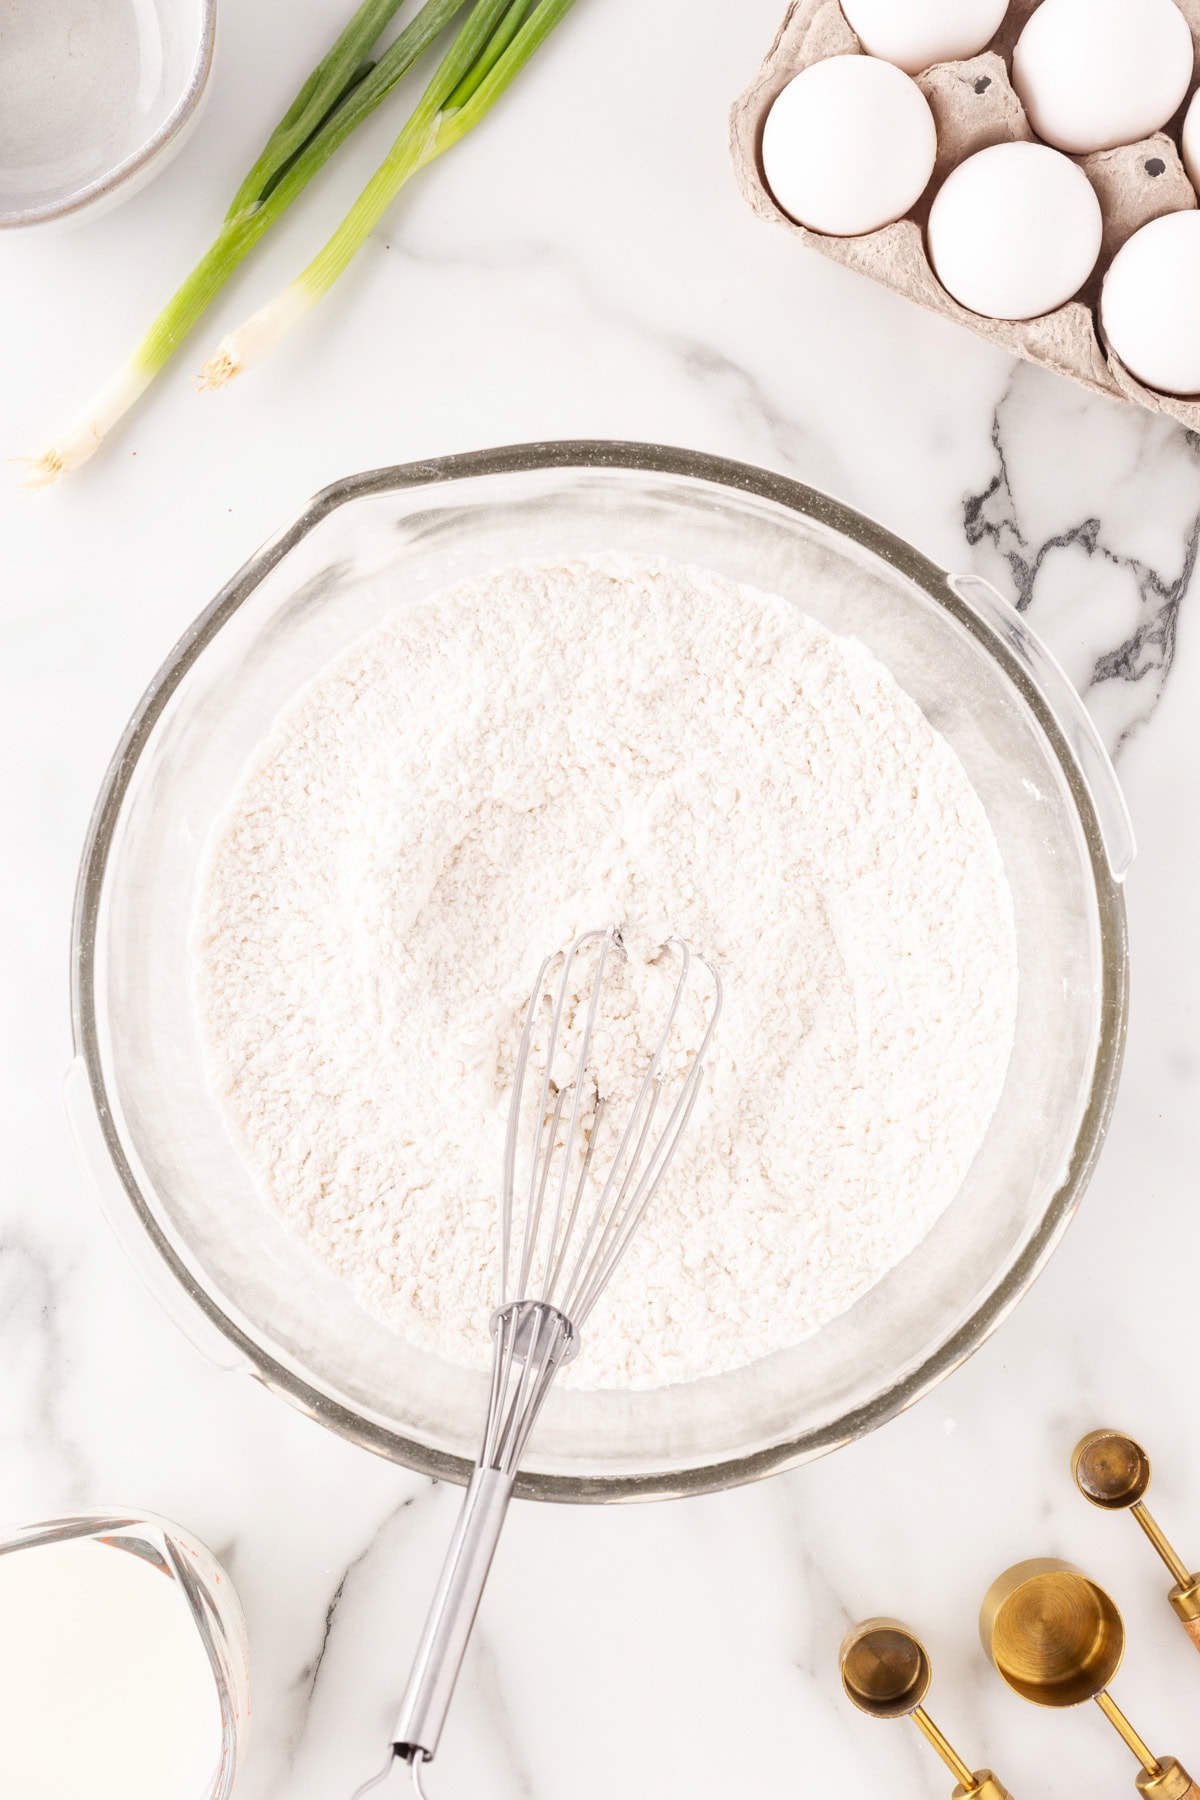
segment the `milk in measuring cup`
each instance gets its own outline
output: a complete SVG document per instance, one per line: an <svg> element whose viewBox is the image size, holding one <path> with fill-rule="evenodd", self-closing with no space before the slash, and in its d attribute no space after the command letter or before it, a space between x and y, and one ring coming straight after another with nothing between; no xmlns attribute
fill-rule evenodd
<svg viewBox="0 0 1200 1800"><path fill-rule="evenodd" d="M8 1800L211 1800L222 1791L223 1736L220 1693L211 1657L180 1582L147 1545L125 1549L117 1532L107 1540L91 1535L20 1545L0 1553L0 1794Z"/></svg>

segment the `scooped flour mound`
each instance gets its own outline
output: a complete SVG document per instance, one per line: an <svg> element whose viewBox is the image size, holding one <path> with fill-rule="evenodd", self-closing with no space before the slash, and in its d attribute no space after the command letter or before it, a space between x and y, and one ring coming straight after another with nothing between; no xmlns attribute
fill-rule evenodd
<svg viewBox="0 0 1200 1800"><path fill-rule="evenodd" d="M650 1387L725 1371L797 1342L841 1313L919 1243L957 1192L1000 1096L1013 1037L1017 976L1011 894L981 805L953 751L860 643L835 637L784 600L667 562L605 557L505 568L395 613L327 669L280 718L217 833L198 916L198 990L215 1086L262 1195L364 1307L414 1344L473 1367L487 1363L497 1261L497 1199L510 1080L526 999L543 955L590 928L619 921L631 951L625 980L635 1003L653 974L655 948L674 935L703 948L721 969L726 996L699 1103L671 1173L592 1319L567 1378L594 1387Z"/></svg>

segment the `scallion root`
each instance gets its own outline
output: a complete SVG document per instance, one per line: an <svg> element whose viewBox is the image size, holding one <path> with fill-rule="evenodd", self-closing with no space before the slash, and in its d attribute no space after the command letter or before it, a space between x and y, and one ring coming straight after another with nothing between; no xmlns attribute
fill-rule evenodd
<svg viewBox="0 0 1200 1800"><path fill-rule="evenodd" d="M94 400L88 413L37 455L19 459L25 466L24 486L33 489L44 489L57 483L63 475L81 466L93 456L109 432L141 395L153 379L155 368L136 358L129 362Z"/></svg>

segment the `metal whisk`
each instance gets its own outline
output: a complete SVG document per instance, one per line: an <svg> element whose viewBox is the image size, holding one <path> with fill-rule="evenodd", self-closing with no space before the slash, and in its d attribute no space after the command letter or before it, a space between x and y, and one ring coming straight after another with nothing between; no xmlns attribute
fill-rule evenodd
<svg viewBox="0 0 1200 1800"><path fill-rule="evenodd" d="M383 1780L397 1758L408 1762L419 1795L422 1767L435 1755L525 1447L558 1370L577 1353L580 1333L637 1230L669 1166L695 1104L722 997L720 977L711 963L677 938L662 948L679 958L678 976L662 1029L623 1126L616 1128L592 1063L609 959L626 954L616 926L583 934L565 951L543 962L527 1010L516 1060L504 1155L500 1223L500 1297L492 1318L493 1354L490 1391L482 1444L420 1642L383 1770L356 1797ZM705 999L700 1048L682 1060L670 1043L696 962L708 971L712 995ZM581 959L594 955L597 963L586 993L576 996ZM534 1051L545 1046L541 1079L528 1080Z"/></svg>

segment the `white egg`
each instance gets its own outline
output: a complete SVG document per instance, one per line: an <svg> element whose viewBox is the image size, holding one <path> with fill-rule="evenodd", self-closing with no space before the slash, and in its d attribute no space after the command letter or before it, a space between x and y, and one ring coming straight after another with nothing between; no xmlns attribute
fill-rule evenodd
<svg viewBox="0 0 1200 1800"><path fill-rule="evenodd" d="M1007 13L1009 0L842 0L842 11L866 51L914 75L939 62L972 57L988 45Z"/></svg>
<svg viewBox="0 0 1200 1800"><path fill-rule="evenodd" d="M1114 258L1103 284L1100 312L1102 330L1109 347L1135 377L1149 387L1184 397L1200 393L1200 212L1189 210L1154 219L1131 236Z"/></svg>
<svg viewBox="0 0 1200 1800"><path fill-rule="evenodd" d="M1060 153L1041 144L1011 142L980 150L951 172L935 197L928 221L927 240L931 263L941 283L960 304L977 314L1004 320L1022 320L1040 316L1062 306L1080 289L1094 267L1101 246L1102 214L1095 191L1079 166Z"/></svg>
<svg viewBox="0 0 1200 1800"><path fill-rule="evenodd" d="M936 129L929 104L914 82L891 63L853 53L830 58L803 69L778 95L767 116L762 139L762 162L767 183L780 206L799 223L827 235L854 236L870 232L903 216L917 201L931 177L936 153Z"/></svg>
<svg viewBox="0 0 1200 1800"><path fill-rule="evenodd" d="M1187 174L1193 186L1200 192L1200 89L1192 98L1185 116L1182 132L1182 155Z"/></svg>
<svg viewBox="0 0 1200 1800"><path fill-rule="evenodd" d="M1013 56L1013 83L1037 135L1064 151L1079 155L1134 142L1160 129L1181 104L1191 79L1194 51L1190 28L1174 0L1041 0L1020 35Z"/></svg>

